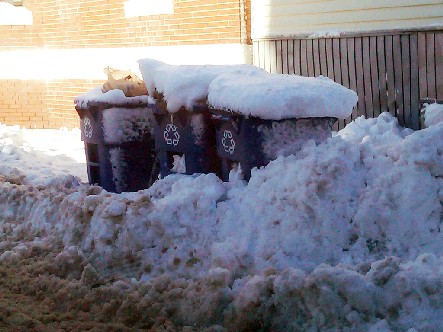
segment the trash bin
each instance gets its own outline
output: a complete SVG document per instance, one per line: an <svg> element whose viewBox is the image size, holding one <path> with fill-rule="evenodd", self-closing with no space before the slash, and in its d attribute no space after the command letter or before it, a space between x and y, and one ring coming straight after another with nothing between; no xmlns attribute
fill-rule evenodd
<svg viewBox="0 0 443 332"><path fill-rule="evenodd" d="M221 160L221 177L223 181L229 181L229 173L235 164L240 166L246 180L250 179L252 168L264 166L270 161L282 155L286 156L292 153L296 153L306 141L312 139L318 144L331 136L333 124L338 120L333 117L298 118L279 120L266 120L256 117L246 117L237 113L211 109L213 123L216 129L216 146L217 154Z"/></svg>
<svg viewBox="0 0 443 332"><path fill-rule="evenodd" d="M108 191L117 193L135 191L148 188L158 177L158 167L154 149L153 128L154 118L153 114L154 104L145 102L141 102L142 98L137 98L138 102L134 103L114 103L90 101L76 104L76 110L80 118L81 138L85 145L89 184L97 184Z"/></svg>
<svg viewBox="0 0 443 332"><path fill-rule="evenodd" d="M194 105L192 111L183 107L178 111L174 113L168 113L159 101L154 112L156 120L155 123L155 148L159 161L161 178L175 172L173 165L175 155L184 157L185 170L182 172L189 175L197 173L213 173L220 174L220 162L216 154L215 141L215 131L212 125L211 118L211 114L205 105Z"/></svg>

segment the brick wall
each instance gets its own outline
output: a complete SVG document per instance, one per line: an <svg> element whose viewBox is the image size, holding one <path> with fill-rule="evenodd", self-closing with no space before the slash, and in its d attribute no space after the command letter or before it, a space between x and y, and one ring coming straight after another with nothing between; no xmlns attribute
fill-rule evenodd
<svg viewBox="0 0 443 332"><path fill-rule="evenodd" d="M103 83L102 81L94 80L75 80L53 81L48 82L31 80L0 80L0 122L9 125L19 125L26 128L57 128L64 127L71 128L78 127L79 123L77 115L75 111L73 101L75 97Z"/></svg>
<svg viewBox="0 0 443 332"><path fill-rule="evenodd" d="M33 12L34 26L0 26L0 49L8 49L22 47L77 48L92 47L132 47L189 44L230 43L240 42L241 36L240 0L175 0L174 14L125 18L123 0L25 0L24 5Z"/></svg>
<svg viewBox="0 0 443 332"><path fill-rule="evenodd" d="M32 51L46 49L53 50L97 49L111 48L127 49L142 47L164 47L182 45L237 44L248 43L250 31L250 0L174 0L174 14L136 17L126 18L124 12L124 0L23 0L24 6L33 12L33 26L0 26L0 62L2 53L21 52L29 52L29 60L32 61ZM77 114L74 109L73 100L76 96L85 92L95 86L103 84L103 80L77 79L68 76L56 80L44 77L25 79L18 77L5 77L0 74L0 122L8 124L17 124L30 128L57 128L64 126L71 128L78 126ZM20 63L11 63L19 69Z"/></svg>

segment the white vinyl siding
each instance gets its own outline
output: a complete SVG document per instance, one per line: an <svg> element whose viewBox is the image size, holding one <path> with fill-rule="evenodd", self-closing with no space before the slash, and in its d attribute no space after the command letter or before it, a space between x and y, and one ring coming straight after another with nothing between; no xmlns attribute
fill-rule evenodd
<svg viewBox="0 0 443 332"><path fill-rule="evenodd" d="M372 0L368 1L362 0L252 0L252 39L271 37L281 37L305 34L344 32L352 32L378 30L422 28L423 27L443 27L443 0Z"/></svg>

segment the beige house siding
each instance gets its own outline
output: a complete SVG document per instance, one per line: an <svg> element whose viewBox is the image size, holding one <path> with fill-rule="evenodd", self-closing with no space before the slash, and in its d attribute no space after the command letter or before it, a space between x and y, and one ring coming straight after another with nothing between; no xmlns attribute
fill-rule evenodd
<svg viewBox="0 0 443 332"><path fill-rule="evenodd" d="M296 36L313 34L315 36L333 34L340 32L352 32L403 29L432 28L443 28L443 0L373 0L369 1L357 0L252 0L252 38L255 39Z"/></svg>

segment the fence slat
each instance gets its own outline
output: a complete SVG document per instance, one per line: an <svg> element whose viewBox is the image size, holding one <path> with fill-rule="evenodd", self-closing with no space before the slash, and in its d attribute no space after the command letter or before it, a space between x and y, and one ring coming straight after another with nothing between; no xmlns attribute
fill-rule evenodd
<svg viewBox="0 0 443 332"><path fill-rule="evenodd" d="M363 64L364 86L364 95L365 99L366 109L365 117L367 118L373 116L373 110L372 89L371 70L370 65L371 67L370 56L370 42L369 37L363 37L362 43L363 47L362 56L363 54Z"/></svg>
<svg viewBox="0 0 443 332"><path fill-rule="evenodd" d="M254 41L253 44L253 65L259 67L260 67L260 58L259 54L260 54L259 50L259 46L260 42L258 41Z"/></svg>
<svg viewBox="0 0 443 332"><path fill-rule="evenodd" d="M407 127L411 125L411 75L410 71L411 65L410 50L410 46L409 35L401 35L402 58L402 62L403 84L403 95L404 105L403 109L404 123Z"/></svg>
<svg viewBox="0 0 443 332"><path fill-rule="evenodd" d="M288 40L283 40L281 46L282 64L282 73L285 74L289 74L288 61Z"/></svg>
<svg viewBox="0 0 443 332"><path fill-rule="evenodd" d="M308 39L310 40L307 40L307 46L306 44L307 49L306 50L307 62L308 72L308 76L312 77L315 76L314 69L314 58L313 47L313 43L312 39Z"/></svg>
<svg viewBox="0 0 443 332"><path fill-rule="evenodd" d="M350 79L349 68L348 49L347 39L343 38L341 39L340 40L340 65L342 73L342 83L345 87L350 88Z"/></svg>
<svg viewBox="0 0 443 332"><path fill-rule="evenodd" d="M303 39L304 40L301 40L300 52L301 64L301 75L304 76L308 76L308 72L307 55L307 40Z"/></svg>
<svg viewBox="0 0 443 332"><path fill-rule="evenodd" d="M387 84L386 73L386 63L385 44L385 40L384 36L378 36L376 41L377 47L377 57L379 77L378 81L379 85L380 107L380 112L388 112Z"/></svg>
<svg viewBox="0 0 443 332"><path fill-rule="evenodd" d="M260 41L258 42L259 46L259 67L265 69L266 65L266 46L264 41Z"/></svg>
<svg viewBox="0 0 443 332"><path fill-rule="evenodd" d="M326 43L326 39L323 38L319 40L319 46L320 66L320 74L326 77L328 76L327 61Z"/></svg>
<svg viewBox="0 0 443 332"><path fill-rule="evenodd" d="M321 75L320 64L320 58L319 43L319 39L314 39L313 42L313 53L314 71L314 76L319 77L317 76Z"/></svg>
<svg viewBox="0 0 443 332"><path fill-rule="evenodd" d="M282 41L276 41L276 67L275 72L281 74L283 70L282 67L283 67L282 62L283 64L282 55Z"/></svg>
<svg viewBox="0 0 443 332"><path fill-rule="evenodd" d="M403 87L402 83L403 83L402 67L401 44L399 35L395 35L393 38L393 53L394 67L395 89L396 111L396 115L398 118L400 125L404 125L403 106Z"/></svg>
<svg viewBox="0 0 443 332"><path fill-rule="evenodd" d="M434 33L427 33L426 35L427 55L426 53L427 59L427 66L428 90L428 97L432 98L436 98L437 97L436 88L436 83L435 60L435 44Z"/></svg>
<svg viewBox="0 0 443 332"><path fill-rule="evenodd" d="M326 54L327 72L327 76L333 80L334 80L334 69L333 64L334 66L333 57L333 50L332 39L326 39Z"/></svg>
<svg viewBox="0 0 443 332"><path fill-rule="evenodd" d="M294 39L294 73L297 75L301 75L301 41L300 39L296 39L295 41Z"/></svg>
<svg viewBox="0 0 443 332"><path fill-rule="evenodd" d="M427 51L426 38L426 34L424 33L419 33L418 36L418 45L419 79L419 96L420 98L424 98L428 97L427 82L426 53Z"/></svg>
<svg viewBox="0 0 443 332"><path fill-rule="evenodd" d="M386 36L385 39L386 73L387 85L387 94L388 102L387 106L389 111L391 115L396 116L396 101L395 80L394 69L393 46L393 36Z"/></svg>
<svg viewBox="0 0 443 332"><path fill-rule="evenodd" d="M354 41L355 41L355 50L356 72L357 89L358 97L358 105L359 115L365 115L366 113L364 81L363 69L363 65L362 42L362 38L357 37Z"/></svg>
<svg viewBox="0 0 443 332"><path fill-rule="evenodd" d="M410 36L410 62L411 78L410 82L411 100L411 106L410 115L411 119L410 128L416 130L420 129L419 98L419 82L418 45L418 34L413 32Z"/></svg>
<svg viewBox="0 0 443 332"><path fill-rule="evenodd" d="M270 41L269 42L269 58L270 66L269 66L271 74L272 73L276 73L277 71L277 52L276 41L272 40Z"/></svg>
<svg viewBox="0 0 443 332"><path fill-rule="evenodd" d="M334 79L337 83L342 84L341 65L340 46L340 40L334 37L333 42L333 54L334 74Z"/></svg>
<svg viewBox="0 0 443 332"><path fill-rule="evenodd" d="M348 57L349 79L350 89L351 89L356 92L357 92L357 85L356 68L355 53L355 49L354 38L348 38L346 39L347 45L347 50L348 54L347 59ZM351 116L351 120L357 119L358 115L358 107L354 107L354 109Z"/></svg>
<svg viewBox="0 0 443 332"><path fill-rule="evenodd" d="M288 73L290 74L294 74L294 41L292 40L288 40L288 58L287 56L288 62Z"/></svg>
<svg viewBox="0 0 443 332"><path fill-rule="evenodd" d="M380 115L380 109L381 111L380 102L380 92L379 77L379 73L377 57L377 37L369 37L369 49L370 65L371 79L372 95L372 99L373 107L371 117L376 117Z"/></svg>
<svg viewBox="0 0 443 332"><path fill-rule="evenodd" d="M435 48L436 70L436 81L437 95L437 99L442 100L443 100L443 33L440 32L435 34Z"/></svg>

